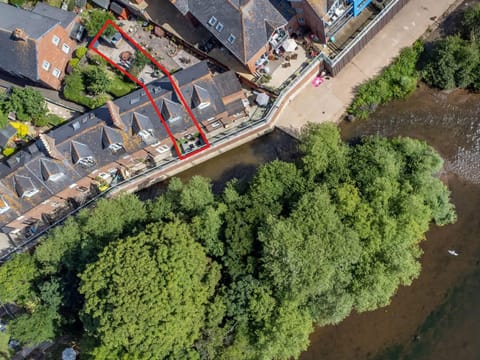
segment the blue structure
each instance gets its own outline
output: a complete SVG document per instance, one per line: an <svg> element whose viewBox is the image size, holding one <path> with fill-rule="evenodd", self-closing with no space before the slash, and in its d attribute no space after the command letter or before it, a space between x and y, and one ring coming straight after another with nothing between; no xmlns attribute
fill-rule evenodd
<svg viewBox="0 0 480 360"><path fill-rule="evenodd" d="M373 0L351 0L351 2L353 5L353 16L355 17L359 15L372 1Z"/></svg>

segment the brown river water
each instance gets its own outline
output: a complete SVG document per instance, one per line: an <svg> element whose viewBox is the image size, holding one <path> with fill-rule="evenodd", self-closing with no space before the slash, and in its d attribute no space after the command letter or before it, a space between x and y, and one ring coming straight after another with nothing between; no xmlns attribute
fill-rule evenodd
<svg viewBox="0 0 480 360"><path fill-rule="evenodd" d="M301 355L301 360L328 359L336 360L351 359L373 359L377 360L396 359L480 359L480 282L480 95L473 95L460 91L442 93L422 87L407 100L394 102L376 111L369 120L340 124L344 140L353 141L362 136L376 134L387 136L408 136L424 140L437 149L445 160L445 171L442 176L452 192L452 200L457 207L458 223L440 228L433 226L426 236L427 240L423 244L422 271L420 276L410 287L400 287L389 306L375 311L360 314L354 313L338 325L317 328L310 338L311 344L308 350ZM296 144L294 140L278 130L255 141L231 151L181 174L180 178L187 180L195 174L213 178L215 192L221 190L226 181L235 177L244 182L251 178L256 168L261 164L274 159L293 160L296 155ZM144 198L151 198L162 192L164 185L159 184L139 194ZM448 249L455 249L459 255L455 257L448 254Z"/></svg>

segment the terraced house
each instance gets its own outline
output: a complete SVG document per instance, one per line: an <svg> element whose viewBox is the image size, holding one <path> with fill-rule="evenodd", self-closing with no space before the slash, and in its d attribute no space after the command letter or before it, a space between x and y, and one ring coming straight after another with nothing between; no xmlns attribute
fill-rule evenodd
<svg viewBox="0 0 480 360"><path fill-rule="evenodd" d="M40 136L37 141L0 164L0 224L2 232L24 240L59 217L68 213L101 191L122 181L173 159L177 156L173 148L173 143L144 90L140 89L81 116L60 127ZM206 63L202 62L176 73L174 78L183 95L209 139L247 116L245 95L233 71L213 76L210 72ZM183 152L191 151L187 144L201 141L186 111L180 104L167 78L151 82L147 87L177 143L185 145L181 147Z"/></svg>
<svg viewBox="0 0 480 360"><path fill-rule="evenodd" d="M220 0L169 0L181 13L189 19L202 25L234 56L252 72L254 72L263 59L267 58L270 53L279 47L287 38L295 23L294 17L295 13L286 0L234 0L230 1Z"/></svg>
<svg viewBox="0 0 480 360"><path fill-rule="evenodd" d="M0 69L15 76L27 79L53 89L59 89L68 62L71 58L76 45L76 41L80 38L83 28L80 23L80 17L74 13L59 9L40 2L30 11L25 10L0 2Z"/></svg>

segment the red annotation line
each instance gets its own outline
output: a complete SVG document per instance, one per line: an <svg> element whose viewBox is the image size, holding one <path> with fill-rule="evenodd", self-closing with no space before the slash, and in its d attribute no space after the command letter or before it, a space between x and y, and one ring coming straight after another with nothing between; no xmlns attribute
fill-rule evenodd
<svg viewBox="0 0 480 360"><path fill-rule="evenodd" d="M111 20L107 20L91 42L88 48L96 53L112 65L131 80L144 89L145 92L156 113L174 145L176 151L178 156L181 160L185 159L211 147L206 136L182 94L180 89L177 85L169 71L159 63L145 50L138 44L127 34ZM192 120L202 139L205 145L187 154L183 155L180 150L176 140L156 104L146 85L116 63L110 58L94 47L95 44L99 39L102 34L109 25L113 26L122 36L126 40L130 42L135 47L140 51L155 65L166 75L176 94Z"/></svg>

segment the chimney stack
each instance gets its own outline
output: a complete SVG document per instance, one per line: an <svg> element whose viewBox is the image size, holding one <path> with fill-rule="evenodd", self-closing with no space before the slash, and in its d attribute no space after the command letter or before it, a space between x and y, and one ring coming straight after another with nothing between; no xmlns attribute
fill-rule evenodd
<svg viewBox="0 0 480 360"><path fill-rule="evenodd" d="M17 40L21 40L26 41L28 38L28 36L24 30L20 28L16 28L13 32L13 37Z"/></svg>
<svg viewBox="0 0 480 360"><path fill-rule="evenodd" d="M55 145L55 139L44 134L40 134L39 137L40 140L47 152L50 157L57 160L62 160L62 156L60 152L57 149Z"/></svg>
<svg viewBox="0 0 480 360"><path fill-rule="evenodd" d="M120 117L119 108L113 101L109 100L108 102L107 100L107 107L112 121L114 126L121 130L126 131L126 127Z"/></svg>

